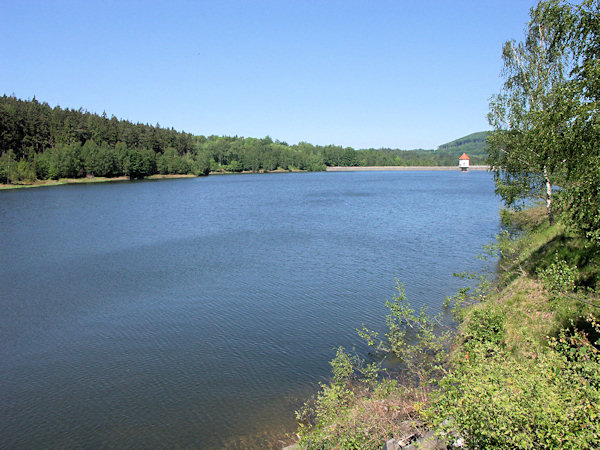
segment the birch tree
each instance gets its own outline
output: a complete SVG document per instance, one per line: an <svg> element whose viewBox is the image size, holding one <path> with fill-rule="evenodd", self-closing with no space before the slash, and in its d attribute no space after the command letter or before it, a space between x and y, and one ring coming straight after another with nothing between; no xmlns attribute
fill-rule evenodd
<svg viewBox="0 0 600 450"><path fill-rule="evenodd" d="M594 244L600 247L600 0L585 0L579 5L573 7L574 24L569 36L569 45L573 48L576 62L572 77L565 91L565 97L568 101L569 108L564 113L567 130L562 146L569 157L566 164L567 180L560 194L562 216L571 229L585 236Z"/></svg>
<svg viewBox="0 0 600 450"><path fill-rule="evenodd" d="M549 220L553 222L553 186L563 173L560 142L565 122L561 116L563 97L560 91L570 67L572 59L565 44L564 33L570 21L570 9L556 1L541 1L530 13L531 21L527 24L525 40L521 42L509 41L504 44L502 53L504 82L501 92L493 96L490 101L489 123L494 129L489 138L489 151L488 162L494 175L496 190L508 206L516 206L533 198L544 198Z"/></svg>

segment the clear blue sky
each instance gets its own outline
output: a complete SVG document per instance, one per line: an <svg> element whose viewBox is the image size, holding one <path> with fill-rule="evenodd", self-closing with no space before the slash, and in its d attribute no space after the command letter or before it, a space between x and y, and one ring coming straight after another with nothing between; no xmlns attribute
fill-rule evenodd
<svg viewBox="0 0 600 450"><path fill-rule="evenodd" d="M63 107L80 108L136 122L150 123L204 135L269 136L292 144L300 141L356 147L432 148L466 134L489 129L486 118L489 97L501 88L501 45L510 38L521 39L533 0L336 1L332 0L114 1L0 0L0 94L14 94L21 99L33 98Z"/></svg>

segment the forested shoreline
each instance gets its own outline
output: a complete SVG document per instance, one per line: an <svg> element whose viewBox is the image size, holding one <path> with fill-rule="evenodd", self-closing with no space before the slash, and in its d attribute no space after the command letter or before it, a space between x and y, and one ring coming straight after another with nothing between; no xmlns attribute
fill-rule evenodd
<svg viewBox="0 0 600 450"><path fill-rule="evenodd" d="M293 145L269 137L259 138L231 136L200 136L155 125L136 123L93 113L80 109L53 107L36 99L24 100L5 95L0 98L0 184L25 184L40 180L54 180L65 178L105 177L110 178L126 176L133 179L156 175L192 174L198 176L217 172L321 171L330 166L430 166L456 165L457 155L466 144L473 150L472 164L484 163L482 148L486 133L476 133L464 141L454 141L436 150L356 149L333 145L321 146L303 142Z"/></svg>

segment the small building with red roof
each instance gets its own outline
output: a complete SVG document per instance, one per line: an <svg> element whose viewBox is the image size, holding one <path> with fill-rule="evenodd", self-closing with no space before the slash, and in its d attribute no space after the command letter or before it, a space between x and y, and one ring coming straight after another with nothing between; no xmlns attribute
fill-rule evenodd
<svg viewBox="0 0 600 450"><path fill-rule="evenodd" d="M470 160L469 156L465 153L463 153L459 158L459 167L461 170L462 171L467 171L470 165Z"/></svg>

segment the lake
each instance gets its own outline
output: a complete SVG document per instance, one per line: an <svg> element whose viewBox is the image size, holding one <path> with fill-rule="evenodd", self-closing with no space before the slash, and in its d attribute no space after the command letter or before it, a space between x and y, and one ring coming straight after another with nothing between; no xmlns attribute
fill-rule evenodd
<svg viewBox="0 0 600 450"><path fill-rule="evenodd" d="M442 300L464 284L451 273L478 270L483 263L475 257L499 230L499 200L495 197L492 176L486 172L372 172L239 175L186 179L61 186L0 192L0 368L1 390L0 447L193 447L206 448L274 446L295 427L294 410L325 381L337 346L361 346L354 328L362 326L383 330L386 299L393 295L395 277L405 283L408 297L416 306L428 305L434 313L442 310Z"/></svg>

